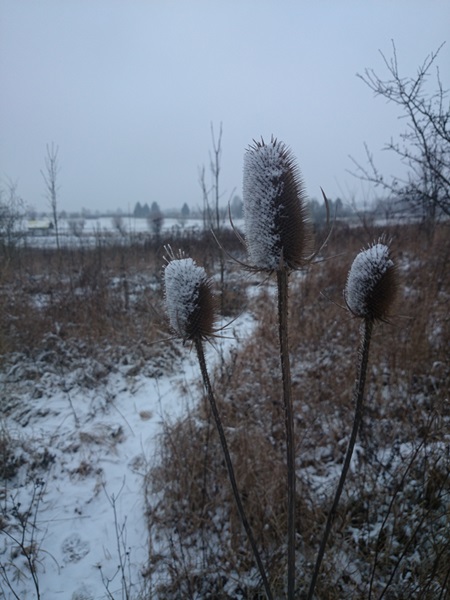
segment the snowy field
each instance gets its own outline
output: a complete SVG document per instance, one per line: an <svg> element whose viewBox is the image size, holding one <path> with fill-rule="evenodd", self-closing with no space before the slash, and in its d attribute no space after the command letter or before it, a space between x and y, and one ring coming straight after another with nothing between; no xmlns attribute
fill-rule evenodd
<svg viewBox="0 0 450 600"><path fill-rule="evenodd" d="M105 367L94 362L78 366L69 372L45 371L46 356L41 356L36 364L26 363L21 355L1 377L2 394L5 404L3 427L11 437L21 440L21 449L16 458L23 463L13 485L0 491L3 518L9 513L10 523L15 522L10 534L1 536L0 598L29 600L37 598L37 586L44 600L89 600L135 598L145 589L151 593L152 582L143 578L149 550L146 519L144 480L149 467L158 455L158 438L164 424L184 414L200 395L199 372L194 353L186 347L182 351L176 375L152 377L136 370L133 364L116 364L107 375L100 372ZM241 336L252 328L252 319L242 315L231 327L226 339L217 340L217 346L207 348L210 364L234 345L234 331ZM33 581L23 547L28 548L36 568L37 582ZM30 465L34 462L36 475L30 476ZM101 377L102 383L98 386L95 380Z"/></svg>
<svg viewBox="0 0 450 600"><path fill-rule="evenodd" d="M61 219L58 225L60 246L95 245L99 241L106 242L111 241L128 243L132 240L141 240L152 235L146 218L121 217L119 228L114 217L99 217L101 218L78 219L71 220ZM164 218L161 229L161 235L168 234L181 237L196 234L204 229L204 222L200 219L183 220L172 218ZM28 233L24 239L27 246L34 247L41 247L56 248L56 237L54 229L47 232ZM242 218L232 222L237 229L242 230L244 222ZM221 223L221 227L228 228L232 227L228 218ZM73 231L77 229L76 222L82 223L77 234Z"/></svg>
<svg viewBox="0 0 450 600"><path fill-rule="evenodd" d="M150 239L147 224L123 241L120 254L126 268L116 264L118 232L113 233L110 218L79 236L62 238L70 244L98 243L106 252L18 252L1 284L0 459L0 600L136 600L215 597L219 585L222 598L253 598L260 583L234 525L235 519L221 453L209 445L199 370L193 350L174 341L164 343L162 305L160 244L129 244L130 240ZM396 238L394 257L400 280L398 303L391 320L377 324L371 347L363 422L340 505L341 517L334 527L316 597L332 600L374 598L445 599L450 579L450 466L448 381L448 229L442 225L431 244L426 232L417 228L391 229ZM303 537L298 553L298 584L306 586L340 472L354 409L351 396L358 343L358 324L343 307L342 293L353 258L367 239L367 231L336 227L324 260L290 277L292 381L295 387L298 470ZM276 598L284 597L285 560L283 416L279 402L278 342L275 333L276 285L259 274L254 277L230 262L225 277L225 314L240 315L207 350L210 373L219 364L213 384L243 480L255 491L246 497L274 584L281 581ZM220 280L203 235L189 240L195 260L208 260L215 282ZM55 244L54 236L33 237L36 244ZM164 227L176 226L167 219Z"/></svg>

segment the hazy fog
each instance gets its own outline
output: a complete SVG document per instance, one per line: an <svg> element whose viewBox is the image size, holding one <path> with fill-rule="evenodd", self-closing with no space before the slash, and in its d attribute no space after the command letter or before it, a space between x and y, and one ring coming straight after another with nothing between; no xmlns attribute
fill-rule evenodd
<svg viewBox="0 0 450 600"><path fill-rule="evenodd" d="M450 2L446 0L345 1L193 0L0 0L0 176L18 182L18 191L26 203L40 210L47 208L41 172L48 142L60 146L59 205L61 210L133 208L136 202L158 202L161 208L202 205L197 169L203 164L208 168L211 144L210 124L223 125L223 145L221 187L226 202L234 190L241 195L243 152L253 138L276 136L288 144L297 155L310 196L319 196L321 185L331 197L370 199L374 192L346 173L352 166L348 155L364 160L363 142L367 142L386 175L395 171L399 165L380 148L403 127L396 109L374 95L355 75L372 66L381 76L385 72L379 50L390 56L394 38L401 72L412 76L424 58L450 36ZM450 88L450 44L445 45L438 60L444 85Z"/></svg>

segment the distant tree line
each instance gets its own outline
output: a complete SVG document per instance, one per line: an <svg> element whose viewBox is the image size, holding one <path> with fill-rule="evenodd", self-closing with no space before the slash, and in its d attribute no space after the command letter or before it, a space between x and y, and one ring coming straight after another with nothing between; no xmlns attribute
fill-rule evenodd
<svg viewBox="0 0 450 600"><path fill-rule="evenodd" d="M336 200L328 199L328 211L330 220L342 218L347 218L353 216L355 212L354 208L348 204L346 204L338 197ZM309 210L312 221L316 224L323 224L327 219L327 208L325 202L312 198L309 203Z"/></svg>
<svg viewBox="0 0 450 600"><path fill-rule="evenodd" d="M150 216L150 208L148 204L146 203L142 206L140 202L137 202L134 209L133 214L134 218L146 218Z"/></svg>

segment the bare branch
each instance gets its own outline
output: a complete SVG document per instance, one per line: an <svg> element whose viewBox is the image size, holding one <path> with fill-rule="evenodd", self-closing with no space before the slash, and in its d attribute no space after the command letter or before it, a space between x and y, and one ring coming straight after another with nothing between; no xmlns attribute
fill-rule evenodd
<svg viewBox="0 0 450 600"><path fill-rule="evenodd" d="M401 143L392 140L384 146L384 150L392 151L408 169L406 181L394 176L386 180L375 166L373 156L365 144L367 167L363 167L359 162L350 157L357 170L352 175L379 187L394 198L414 210L420 210L425 220L434 220L441 213L450 214L450 104L447 99L448 91L443 86L438 67L436 66L437 91L428 94L425 87L428 83L430 72L444 44L428 55L418 69L415 77L402 77L399 70L396 45L392 41L392 57L388 59L380 50L383 62L389 76L385 79L380 78L373 69L365 69L364 74L357 75L377 96L381 96L403 109L400 118L407 120L406 130L400 134Z"/></svg>
<svg viewBox="0 0 450 600"><path fill-rule="evenodd" d="M57 207L58 193L60 187L57 183L57 179L60 169L58 158L59 147L52 142L52 145L47 144L46 149L47 153L45 159L45 169L40 171L44 180L47 198L50 206L54 223L57 247L59 250L59 238L58 215Z"/></svg>

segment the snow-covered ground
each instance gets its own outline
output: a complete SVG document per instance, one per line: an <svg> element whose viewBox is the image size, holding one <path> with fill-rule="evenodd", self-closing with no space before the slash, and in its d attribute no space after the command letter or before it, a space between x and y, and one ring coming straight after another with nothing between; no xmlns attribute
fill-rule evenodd
<svg viewBox="0 0 450 600"><path fill-rule="evenodd" d="M199 371L194 352L185 347L175 374L151 377L126 362L106 373L95 362L63 372L50 366L45 372L45 355L34 365L19 355L1 375L2 427L16 449L17 473L10 481L6 480L0 492L0 598L30 600L38 597L36 585L44 600L84 600L136 598L142 589L152 584L143 577L149 550L145 512L144 479L149 467L158 456L158 436L165 422L184 414L199 395ZM227 353L237 337L245 336L252 326L251 316L241 315L213 348L210 344L206 350L211 365L220 356L219 349ZM34 562L37 579L35 583L28 565Z"/></svg>
<svg viewBox="0 0 450 600"><path fill-rule="evenodd" d="M59 243L63 246L82 245L94 244L101 240L129 242L130 239L138 239L152 235L146 218L122 217L118 220L113 217L99 217L86 219L61 219L58 224ZM204 222L200 219L192 219L184 220L173 218L164 218L161 229L161 233L183 236L198 233L204 229ZM56 248L56 237L54 228L47 231L30 233L26 234L23 240L29 247L39 247ZM233 220L233 225L238 229L243 230L243 219ZM221 227L230 228L231 224L228 217L221 222ZM23 231L26 231L26 224L22 224Z"/></svg>

